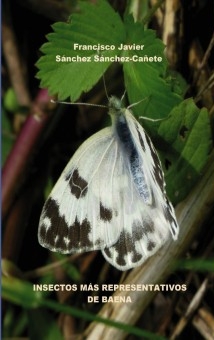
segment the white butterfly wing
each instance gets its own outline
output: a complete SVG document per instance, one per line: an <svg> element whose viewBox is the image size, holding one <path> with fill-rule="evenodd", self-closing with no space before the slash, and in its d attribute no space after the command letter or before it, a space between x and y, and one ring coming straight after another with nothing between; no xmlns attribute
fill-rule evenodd
<svg viewBox="0 0 214 340"><path fill-rule="evenodd" d="M133 116L128 109L124 110L117 107L112 97L112 113L118 115L112 127L101 130L86 141L77 151L69 162L55 186L44 206L40 220L39 233L39 243L53 251L64 253L81 252L100 249L107 261L120 270L126 270L139 265L156 252L168 239L171 233L175 240L179 230L173 208L166 196L164 178L159 159L150 139L141 126Z"/></svg>
<svg viewBox="0 0 214 340"><path fill-rule="evenodd" d="M123 179L124 169L124 164L122 156L118 147L118 142L114 137L112 128L105 128L91 137L85 142L81 146L76 152L67 165L51 193L45 204L41 215L38 235L40 244L45 247L53 251L64 253L81 252L99 249L103 249L110 246L116 242L121 232L121 224L119 220L121 213L119 209L121 206L118 193L125 184L127 177Z"/></svg>
<svg viewBox="0 0 214 340"><path fill-rule="evenodd" d="M179 227L175 216L174 209L172 205L166 196L164 175L158 155L149 137L143 128L129 111L127 108L125 113L132 136L137 149L142 159L143 167L143 171L145 172L148 183L148 185L154 196L152 198L155 202L156 205L163 213L168 227L174 240L176 240L178 236L179 231Z"/></svg>
<svg viewBox="0 0 214 340"><path fill-rule="evenodd" d="M165 188L165 184L160 162L157 154L150 139L146 134L144 130L128 110L125 110L125 116L136 150L142 164L141 169L145 183L140 183L143 188L144 193L140 197L139 192L133 180L133 172L130 166L130 161L128 161L125 168L127 169L126 174L128 181L128 186L123 188L120 194L121 208L122 228L120 236L118 240L113 246L105 248L102 252L107 261L116 267L121 270L126 270L142 264L147 258L155 253L168 239L171 233L173 238L176 240L179 230L173 207L166 197Z"/></svg>

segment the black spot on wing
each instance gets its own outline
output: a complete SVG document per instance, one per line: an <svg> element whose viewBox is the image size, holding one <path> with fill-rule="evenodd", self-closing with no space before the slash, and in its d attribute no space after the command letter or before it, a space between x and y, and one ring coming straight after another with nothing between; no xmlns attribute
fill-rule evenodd
<svg viewBox="0 0 214 340"><path fill-rule="evenodd" d="M135 236L135 240L140 240L143 236L143 232L142 223L138 220L134 220L136 221L133 221L132 225L133 233Z"/></svg>
<svg viewBox="0 0 214 340"><path fill-rule="evenodd" d="M71 241L72 245L76 248L83 249L83 250L87 248L93 248L93 244L92 243L89 239L89 235L91 231L91 227L89 221L85 218L81 223L76 219L74 224L69 228L69 231L68 236Z"/></svg>
<svg viewBox="0 0 214 340"><path fill-rule="evenodd" d="M160 163L159 158L154 147L152 142L148 135L145 132L145 137L146 141L149 146L151 154L152 154L152 158L154 159L154 163L160 166Z"/></svg>
<svg viewBox="0 0 214 340"><path fill-rule="evenodd" d="M100 218L101 220L110 222L112 219L112 210L105 207L104 207L102 203L100 201Z"/></svg>
<svg viewBox="0 0 214 340"><path fill-rule="evenodd" d="M163 191L164 189L164 180L163 173L160 161L158 155L152 142L150 138L145 131L144 131L146 142L148 145L155 165L154 169L154 173L156 180ZM146 149L145 144L140 133L138 129L137 129L139 140L142 148L145 153L146 151Z"/></svg>
<svg viewBox="0 0 214 340"><path fill-rule="evenodd" d="M71 193L73 195L78 199L85 196L87 194L88 188L88 182L83 178L79 175L79 173L78 169L75 169L72 174L71 176L70 174L64 179L69 182Z"/></svg>
<svg viewBox="0 0 214 340"><path fill-rule="evenodd" d="M156 243L150 240L149 240L147 245L147 249L148 251L152 251L156 246Z"/></svg>
<svg viewBox="0 0 214 340"><path fill-rule="evenodd" d="M105 248L104 251L108 258L112 258L114 255L114 260L120 267L124 267L127 265L126 260L127 255L131 256L130 262L134 264L138 262L145 257L144 253L142 251L141 253L136 250L136 242L144 239L146 243L146 247L149 252L153 251L153 249L158 245L148 237L153 234L155 230L154 222L149 219L146 220L142 219L142 221L138 220L135 220L132 225L132 234L125 231L122 231L118 240L114 245L109 248Z"/></svg>
<svg viewBox="0 0 214 340"><path fill-rule="evenodd" d="M136 241L140 241L144 236L148 236L149 234L153 234L155 231L154 223L152 220L148 219L146 220L142 219L142 222L138 221L134 221L132 225L133 233L135 242Z"/></svg>
<svg viewBox="0 0 214 340"><path fill-rule="evenodd" d="M59 207L57 203L54 199L50 198L46 201L43 210L43 220L46 216L49 220L50 224L48 228L42 220L40 224L39 235L39 239L41 240L41 244L51 250L62 252L72 252L72 249L83 251L86 248L92 248L93 250L93 245L89 238L91 227L89 221L85 218L81 224L76 218L74 223L69 226L66 222L64 217L59 214ZM67 243L65 242L65 238L71 242Z"/></svg>
<svg viewBox="0 0 214 340"><path fill-rule="evenodd" d="M116 251L118 255L116 260L117 264L121 266L125 266L126 264L125 259L125 255L129 253L131 253L132 259L132 263L134 263L138 262L142 258L142 254L141 254L136 251L135 242L136 241L134 233L132 236L128 233L124 231L123 231L120 236L119 240L114 246Z"/></svg>
<svg viewBox="0 0 214 340"><path fill-rule="evenodd" d="M131 254L131 259L132 263L135 263L140 261L142 257L142 254L141 254L136 251L135 242L137 239L139 235L135 236L134 234L130 236L130 233L123 231L122 231L119 238L118 242L116 244L109 248L105 248L104 251L106 255L110 258L112 257L111 252L112 249L114 254L116 254L116 258L114 259L119 266L124 267L126 264L126 256L127 254Z"/></svg>
<svg viewBox="0 0 214 340"><path fill-rule="evenodd" d="M164 212L164 216L171 226L175 226L175 229L174 228L171 227L170 229L173 235L175 236L176 234L175 230L176 229L178 228L176 218L175 220L174 213L174 209L172 205L169 201L167 197L165 198L166 200L166 204L163 210Z"/></svg>
<svg viewBox="0 0 214 340"><path fill-rule="evenodd" d="M155 229L154 226L154 222L151 220L150 219L146 220L142 219L143 221L142 225L143 223L142 231L144 235L146 235L150 233L154 233Z"/></svg>
<svg viewBox="0 0 214 340"><path fill-rule="evenodd" d="M144 142L140 133L138 129L137 128L138 137L142 148L144 152L146 151Z"/></svg>
<svg viewBox="0 0 214 340"><path fill-rule="evenodd" d="M103 246L103 239L102 241L99 237L99 239L97 239L95 243L97 247L102 248Z"/></svg>
<svg viewBox="0 0 214 340"><path fill-rule="evenodd" d="M160 161L156 151L151 141L151 140L147 134L145 132L145 137L148 145L149 145L150 150L154 163L153 170L156 181L160 188L162 192L165 192L165 186L164 177Z"/></svg>

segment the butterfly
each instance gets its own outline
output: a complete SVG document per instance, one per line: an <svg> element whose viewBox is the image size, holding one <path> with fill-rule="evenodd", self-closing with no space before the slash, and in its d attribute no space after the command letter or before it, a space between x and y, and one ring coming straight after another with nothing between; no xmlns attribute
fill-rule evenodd
<svg viewBox="0 0 214 340"><path fill-rule="evenodd" d="M158 155L149 137L143 128L131 113L130 108L123 108L121 100L112 95L109 99L109 111L112 121L112 126L103 129L93 135L84 142L75 153L65 168L44 205L39 222L38 239L40 244L52 251L66 254L100 250L107 261L116 268L123 271L141 265L146 259L154 254L164 245L171 235L174 240L178 238L179 228L173 207L166 195L164 176Z"/></svg>

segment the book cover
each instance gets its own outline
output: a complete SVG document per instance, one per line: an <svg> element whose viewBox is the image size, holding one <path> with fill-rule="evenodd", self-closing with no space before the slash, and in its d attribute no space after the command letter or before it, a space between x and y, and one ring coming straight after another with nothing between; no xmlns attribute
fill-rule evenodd
<svg viewBox="0 0 214 340"><path fill-rule="evenodd" d="M212 132L213 102L213 4L208 1L187 3L172 0L124 1L91 0L85 1L3 2L2 35L2 281L2 339L131 339L212 339L214 334L213 295L213 188L214 180Z"/></svg>

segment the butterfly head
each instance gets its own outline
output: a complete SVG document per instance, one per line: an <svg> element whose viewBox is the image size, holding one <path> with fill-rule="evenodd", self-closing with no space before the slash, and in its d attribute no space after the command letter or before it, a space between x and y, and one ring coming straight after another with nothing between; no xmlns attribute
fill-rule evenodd
<svg viewBox="0 0 214 340"><path fill-rule="evenodd" d="M109 99L109 105L108 103L109 109L109 114L110 114L112 118L116 116L116 117L120 115L121 115L121 110L123 109L122 102L120 99L114 96L111 96Z"/></svg>

